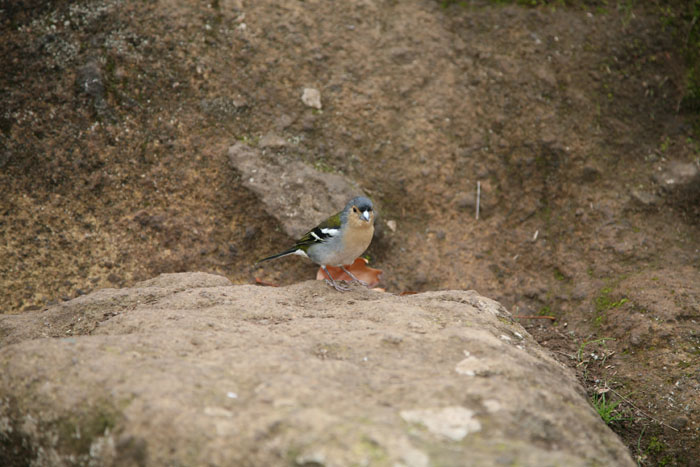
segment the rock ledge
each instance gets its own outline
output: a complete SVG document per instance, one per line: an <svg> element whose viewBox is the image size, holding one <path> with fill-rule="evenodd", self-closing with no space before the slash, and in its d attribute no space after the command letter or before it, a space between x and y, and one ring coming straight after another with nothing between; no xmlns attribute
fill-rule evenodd
<svg viewBox="0 0 700 467"><path fill-rule="evenodd" d="M472 291L444 291L401 297L359 289L341 295L316 280L284 288L233 286L223 277L199 273L163 275L129 289L105 289L41 312L0 316L0 457L5 465L59 465L377 465L634 465L625 447L597 416L572 374L548 355L501 305Z"/></svg>

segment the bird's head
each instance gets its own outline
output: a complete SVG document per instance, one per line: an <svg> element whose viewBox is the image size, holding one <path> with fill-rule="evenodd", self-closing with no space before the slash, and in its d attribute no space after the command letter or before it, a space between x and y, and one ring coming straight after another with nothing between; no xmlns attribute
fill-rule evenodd
<svg viewBox="0 0 700 467"><path fill-rule="evenodd" d="M346 216L347 220L352 226L359 227L368 227L373 225L375 217L372 201L368 198L363 196L359 196L349 201L345 208L344 213Z"/></svg>

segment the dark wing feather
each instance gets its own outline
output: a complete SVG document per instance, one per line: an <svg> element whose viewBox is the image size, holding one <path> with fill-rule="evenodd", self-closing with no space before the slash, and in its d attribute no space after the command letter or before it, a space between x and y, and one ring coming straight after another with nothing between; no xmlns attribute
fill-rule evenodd
<svg viewBox="0 0 700 467"><path fill-rule="evenodd" d="M299 239L296 242L294 246L280 253L258 260L255 264L265 261L293 254L300 250L306 253L309 247L315 244L323 242L333 235L328 231L333 230L340 229L341 217L341 212L329 217L316 227L305 234Z"/></svg>
<svg viewBox="0 0 700 467"><path fill-rule="evenodd" d="M301 248L304 252L313 244L321 243L334 235L329 234L329 230L336 230L340 229L340 217L341 213L334 214L336 215L331 216L314 228L309 231L296 242L294 249L297 249Z"/></svg>

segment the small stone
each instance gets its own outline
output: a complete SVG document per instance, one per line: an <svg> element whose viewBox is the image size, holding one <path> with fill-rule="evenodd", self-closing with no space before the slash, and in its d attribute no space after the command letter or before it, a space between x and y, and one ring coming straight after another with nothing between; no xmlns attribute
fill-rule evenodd
<svg viewBox="0 0 700 467"><path fill-rule="evenodd" d="M689 189L694 186L700 186L700 170L694 163L686 163L676 162L669 165L668 169L654 176L655 181L663 188L668 191L680 189Z"/></svg>
<svg viewBox="0 0 700 467"><path fill-rule="evenodd" d="M326 464L325 455L320 452L313 452L311 453L305 454L297 456L295 460L295 464L299 466L307 466L324 467Z"/></svg>
<svg viewBox="0 0 700 467"><path fill-rule="evenodd" d="M641 190L633 189L630 194L633 200L644 206L651 206L656 204L661 200L655 194L645 191Z"/></svg>
<svg viewBox="0 0 700 467"><path fill-rule="evenodd" d="M387 223L387 227L393 232L395 232L397 228L397 224L395 220L388 220Z"/></svg>
<svg viewBox="0 0 700 467"><path fill-rule="evenodd" d="M285 130L287 128L293 123L293 120L291 116L284 114L283 114L276 119L275 124L275 128L279 131Z"/></svg>
<svg viewBox="0 0 700 467"><path fill-rule="evenodd" d="M94 98L103 99L105 90L100 69L98 63L94 61L91 61L78 69L75 84L78 91L86 94Z"/></svg>
<svg viewBox="0 0 700 467"><path fill-rule="evenodd" d="M268 133L262 137L259 144L261 148L269 148L276 149L283 148L287 146L287 141L283 138L276 134L272 133Z"/></svg>
<svg viewBox="0 0 700 467"><path fill-rule="evenodd" d="M678 430L681 430L687 426L689 421L687 417L682 416L681 416L674 418L670 423L670 425L674 428Z"/></svg>
<svg viewBox="0 0 700 467"><path fill-rule="evenodd" d="M321 101L321 94L317 89L313 88L304 88L302 96L302 101L306 106L318 109L320 110L322 108Z"/></svg>

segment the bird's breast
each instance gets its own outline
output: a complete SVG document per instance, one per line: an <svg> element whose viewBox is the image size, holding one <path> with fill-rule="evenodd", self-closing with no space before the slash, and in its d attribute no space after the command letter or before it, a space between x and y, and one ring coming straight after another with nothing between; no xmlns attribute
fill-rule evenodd
<svg viewBox="0 0 700 467"><path fill-rule="evenodd" d="M358 229L351 235L346 235L344 239L344 246L343 250L347 253L342 259L343 260L342 265L352 264L356 258L363 254L370 244L373 236L374 229L374 225L370 225L365 228Z"/></svg>

